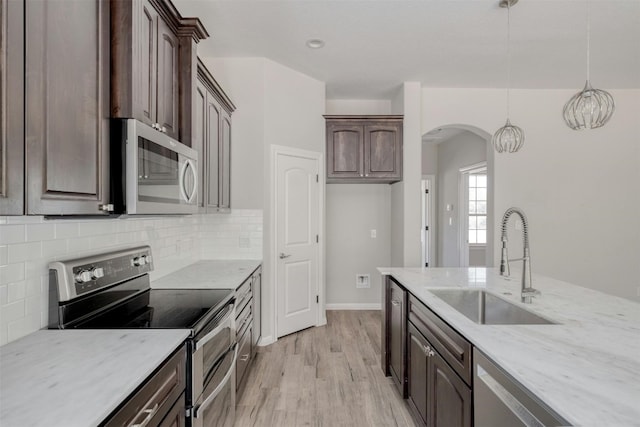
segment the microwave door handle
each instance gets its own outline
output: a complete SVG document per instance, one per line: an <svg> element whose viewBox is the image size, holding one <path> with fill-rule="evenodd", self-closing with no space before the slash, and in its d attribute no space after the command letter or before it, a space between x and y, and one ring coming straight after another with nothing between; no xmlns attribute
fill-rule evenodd
<svg viewBox="0 0 640 427"><path fill-rule="evenodd" d="M228 309L228 313L220 320L220 324L210 332L206 334L203 338L197 341L195 347L195 351L198 351L204 345L228 326L232 329L232 336L235 335L235 329L233 323L232 315L234 314L234 304L230 304Z"/></svg>
<svg viewBox="0 0 640 427"><path fill-rule="evenodd" d="M186 162L189 166L188 170L191 171L192 176L193 180L193 187L191 193L188 198L186 202L190 203L192 202L197 193L197 172L195 167L193 163L190 159L187 159ZM185 188L185 192L186 194L186 190Z"/></svg>
<svg viewBox="0 0 640 427"><path fill-rule="evenodd" d="M193 417L197 419L202 416L203 411L212 403L217 396L224 388L227 384L230 378L235 372L235 366L237 361L238 351L238 346L236 343L234 350L234 356L228 372L225 375L225 376L220 383L206 399L198 407L194 408L194 413Z"/></svg>
<svg viewBox="0 0 640 427"><path fill-rule="evenodd" d="M192 161L190 159L186 159L182 166L181 170L179 174L179 188L182 198L186 203L191 204L192 201L196 194L197 186L197 173L194 166ZM192 175L193 181L193 187L190 194L187 194L187 192L185 180L185 176L188 170L190 170Z"/></svg>

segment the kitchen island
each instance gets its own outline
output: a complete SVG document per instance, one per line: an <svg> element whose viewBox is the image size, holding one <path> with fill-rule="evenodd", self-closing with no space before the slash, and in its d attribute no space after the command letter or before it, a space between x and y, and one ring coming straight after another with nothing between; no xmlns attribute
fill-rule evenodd
<svg viewBox="0 0 640 427"><path fill-rule="evenodd" d="M627 426L640 425L640 316L640 305L634 302L557 280L537 275L533 275L533 287L541 291L531 304L520 304L520 276L515 270L510 278L501 277L496 269L476 268L379 268L380 274L391 277L473 345L541 401L575 426ZM430 290L458 288L483 289L495 294L555 323L543 325L487 325L477 324L433 294Z"/></svg>

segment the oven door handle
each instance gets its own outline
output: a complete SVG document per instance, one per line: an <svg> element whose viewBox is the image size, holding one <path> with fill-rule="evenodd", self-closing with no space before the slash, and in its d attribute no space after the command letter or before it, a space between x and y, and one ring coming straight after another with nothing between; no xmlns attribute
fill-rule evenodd
<svg viewBox="0 0 640 427"><path fill-rule="evenodd" d="M195 345L195 352L202 348L206 343L212 339L217 335L224 329L228 326L232 331L232 336L235 335L235 329L233 319L235 304L233 303L228 305L228 313L220 320L220 324L202 338L197 341Z"/></svg>
<svg viewBox="0 0 640 427"><path fill-rule="evenodd" d="M201 417L205 409L211 404L224 388L227 384L231 377L235 371L235 366L237 361L238 351L238 345L235 345L234 352L234 356L228 372L226 373L224 377L220 383L213 391L198 407L194 408L194 412L193 417L197 419Z"/></svg>

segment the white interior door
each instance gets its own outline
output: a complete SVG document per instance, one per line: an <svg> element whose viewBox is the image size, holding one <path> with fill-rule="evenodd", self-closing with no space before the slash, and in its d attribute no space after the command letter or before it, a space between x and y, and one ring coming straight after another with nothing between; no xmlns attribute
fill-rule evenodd
<svg viewBox="0 0 640 427"><path fill-rule="evenodd" d="M318 311L318 283L320 212L320 185L318 181L319 167L319 158L281 153L276 153L276 247L277 253L276 273L277 287L276 310L277 336L280 337L317 324Z"/></svg>

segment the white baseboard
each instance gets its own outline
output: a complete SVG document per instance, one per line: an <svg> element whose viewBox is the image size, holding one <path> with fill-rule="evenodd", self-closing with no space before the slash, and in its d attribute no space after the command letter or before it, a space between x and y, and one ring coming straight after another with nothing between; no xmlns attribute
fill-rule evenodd
<svg viewBox="0 0 640 427"><path fill-rule="evenodd" d="M258 343L258 346L266 346L274 343L275 341L272 336L265 336L261 337Z"/></svg>
<svg viewBox="0 0 640 427"><path fill-rule="evenodd" d="M325 305L327 310L381 310L381 303L335 303L329 304L329 303Z"/></svg>

